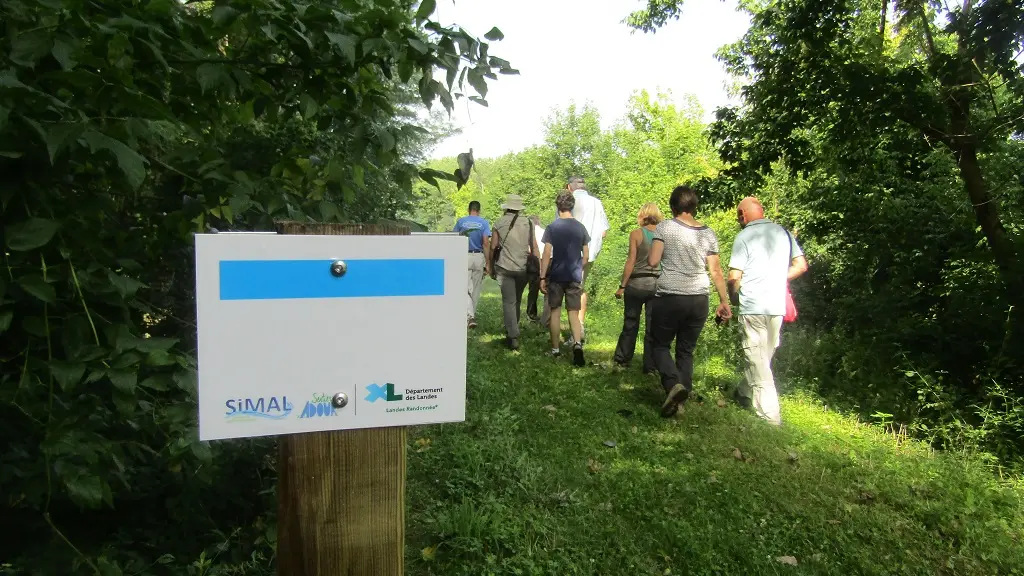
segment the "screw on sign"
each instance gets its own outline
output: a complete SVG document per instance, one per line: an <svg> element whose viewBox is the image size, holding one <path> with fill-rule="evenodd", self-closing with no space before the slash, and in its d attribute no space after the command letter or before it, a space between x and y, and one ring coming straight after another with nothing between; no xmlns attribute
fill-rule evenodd
<svg viewBox="0 0 1024 576"><path fill-rule="evenodd" d="M406 226L308 224L279 223L277 234L196 234L196 281L199 353L199 422L202 441L278 435L278 574L291 576L402 575L404 570L405 451L407 426L465 421L465 314L468 253L466 237L440 234L410 236ZM405 362L395 363L388 354L396 346L409 352ZM399 317L404 329L396 334L392 328Z"/></svg>

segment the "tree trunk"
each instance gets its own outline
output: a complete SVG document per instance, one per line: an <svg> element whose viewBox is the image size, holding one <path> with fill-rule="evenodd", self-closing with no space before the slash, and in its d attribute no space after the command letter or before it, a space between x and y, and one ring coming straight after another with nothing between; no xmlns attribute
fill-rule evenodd
<svg viewBox="0 0 1024 576"><path fill-rule="evenodd" d="M1013 350L1012 344L1022 332L1019 324L1024 303L1024 280L1015 244L1001 222L998 199L993 198L985 183L978 158L977 142L969 133L969 100L965 98L955 98L950 101L952 137L950 145L956 157L961 178L975 215L976 220L990 247L1004 286L1007 303L1013 307L1009 316L1004 351L1008 353Z"/></svg>

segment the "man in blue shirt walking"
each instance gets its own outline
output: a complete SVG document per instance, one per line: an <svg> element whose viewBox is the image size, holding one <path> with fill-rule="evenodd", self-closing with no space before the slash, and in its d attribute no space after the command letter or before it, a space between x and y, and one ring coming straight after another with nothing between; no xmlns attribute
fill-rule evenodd
<svg viewBox="0 0 1024 576"><path fill-rule="evenodd" d="M486 263L489 262L491 230L489 222L484 218L480 216L480 203L474 200L469 203L468 210L468 215L461 218L456 222L453 231L468 237L469 264L468 289L469 301L467 318L468 328L476 328L475 314L485 273Z"/></svg>

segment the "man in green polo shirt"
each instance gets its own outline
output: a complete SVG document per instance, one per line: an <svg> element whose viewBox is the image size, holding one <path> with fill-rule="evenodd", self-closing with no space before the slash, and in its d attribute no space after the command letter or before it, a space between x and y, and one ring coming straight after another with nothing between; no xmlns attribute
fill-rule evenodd
<svg viewBox="0 0 1024 576"><path fill-rule="evenodd" d="M765 218L763 205L755 197L747 197L740 202L737 211L737 219L742 229L735 239L730 260L727 283L731 300L738 301L745 359L744 377L745 385L740 391L740 395L750 402L760 417L776 425L781 424L780 407L771 365L774 352L778 345L780 332L786 310L786 298L788 282L802 275L807 269L806 259L800 246L785 228Z"/></svg>

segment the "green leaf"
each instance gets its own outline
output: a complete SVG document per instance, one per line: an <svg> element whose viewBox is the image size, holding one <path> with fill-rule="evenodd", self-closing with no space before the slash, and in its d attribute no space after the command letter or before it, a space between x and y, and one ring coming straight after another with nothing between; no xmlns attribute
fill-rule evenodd
<svg viewBox="0 0 1024 576"><path fill-rule="evenodd" d="M107 374L111 382L116 389L128 393L133 393L137 385L137 381L138 375L136 371L132 370L109 370Z"/></svg>
<svg viewBox="0 0 1024 576"><path fill-rule="evenodd" d="M447 82L447 89L450 91L453 87L456 80L458 76L459 70L458 66L447 68L446 80Z"/></svg>
<svg viewBox="0 0 1024 576"><path fill-rule="evenodd" d="M409 38L408 41L409 45L415 50L421 54L426 54L429 50L428 45L421 40L417 38Z"/></svg>
<svg viewBox="0 0 1024 576"><path fill-rule="evenodd" d="M300 98L300 106L303 118L308 120L316 115L319 109L319 106L316 100L308 94L303 94Z"/></svg>
<svg viewBox="0 0 1024 576"><path fill-rule="evenodd" d="M138 385L148 389L155 390L158 392L163 392L170 389L174 382L168 374L158 374L155 376L151 376L141 381Z"/></svg>
<svg viewBox="0 0 1024 576"><path fill-rule="evenodd" d="M54 289L50 284L46 283L42 276L25 276L18 279L19 285L28 293L40 300L46 303L54 303L56 300L56 293Z"/></svg>
<svg viewBox="0 0 1024 576"><path fill-rule="evenodd" d="M357 164L353 166L353 176L355 183L361 187L365 187L365 171L363 166Z"/></svg>
<svg viewBox="0 0 1024 576"><path fill-rule="evenodd" d="M13 251L25 251L39 248L49 243L60 225L55 221L41 218L32 218L25 221L7 226L6 235L6 246Z"/></svg>
<svg viewBox="0 0 1024 576"><path fill-rule="evenodd" d="M22 318L21 326L24 331L29 334L36 337L43 338L47 336L48 331L46 323L42 317L30 316Z"/></svg>
<svg viewBox="0 0 1024 576"><path fill-rule="evenodd" d="M53 126L46 134L46 144L50 159L52 165L60 151L69 140L77 139L78 135L84 131L85 125L81 123L61 123Z"/></svg>
<svg viewBox="0 0 1024 576"><path fill-rule="evenodd" d="M210 443L196 440L191 443L190 448L195 457L202 462L208 462L212 461L212 452L209 444Z"/></svg>
<svg viewBox="0 0 1024 576"><path fill-rule="evenodd" d="M0 105L0 131L7 126L10 110L10 109Z"/></svg>
<svg viewBox="0 0 1024 576"><path fill-rule="evenodd" d="M483 75L483 71L478 68L472 68L468 74L468 80L471 86L479 93L480 97L485 98L487 91L487 85Z"/></svg>
<svg viewBox="0 0 1024 576"><path fill-rule="evenodd" d="M502 40L504 37L504 35L498 27L492 27L485 35L486 40L495 41Z"/></svg>
<svg viewBox="0 0 1024 576"><path fill-rule="evenodd" d="M375 130L376 133L381 143L381 147L382 151L387 151L392 150L395 146L395 142L394 137L387 128L380 128Z"/></svg>
<svg viewBox="0 0 1024 576"><path fill-rule="evenodd" d="M356 47L357 39L353 36L331 32L327 32L326 34L330 43L338 49L341 55L346 57L350 64L354 64L356 59Z"/></svg>
<svg viewBox="0 0 1024 576"><path fill-rule="evenodd" d="M407 83L411 78L412 74L414 70L414 64L409 60L405 59L401 61L400 60L398 68L399 74L399 78L402 83ZM0 127L2 127L2 123L0 123Z"/></svg>
<svg viewBox="0 0 1024 576"><path fill-rule="evenodd" d="M421 21L428 19L434 12L436 8L436 0L422 0L418 8L415 16L416 20Z"/></svg>
<svg viewBox="0 0 1024 576"><path fill-rule="evenodd" d="M325 222L328 222L340 220L341 213L337 205L324 199L319 206L321 217Z"/></svg>
<svg viewBox="0 0 1024 576"><path fill-rule="evenodd" d="M224 77L223 66L216 64L206 63L199 66L196 71L196 76L201 88L201 92L205 94L208 89L214 88L219 85Z"/></svg>
<svg viewBox="0 0 1024 576"><path fill-rule="evenodd" d="M421 98L425 106L429 109L433 102L435 94L434 95L433 86L429 78L423 76L419 83L419 90Z"/></svg>
<svg viewBox="0 0 1024 576"><path fill-rule="evenodd" d="M474 159L472 149L468 152L457 154L457 161L461 175L461 179L464 181L468 181L474 163Z"/></svg>
<svg viewBox="0 0 1024 576"><path fill-rule="evenodd" d="M6 331L10 326L12 322L13 318L13 311L9 310L0 311L0 334Z"/></svg>
<svg viewBox="0 0 1024 576"><path fill-rule="evenodd" d="M489 106L487 101L484 99L478 96L471 96L470 95L469 100L485 107Z"/></svg>
<svg viewBox="0 0 1024 576"><path fill-rule="evenodd" d="M22 157L23 153L19 151L6 151L0 150L0 156L15 159Z"/></svg>
<svg viewBox="0 0 1024 576"><path fill-rule="evenodd" d="M65 486L71 499L80 505L92 508L98 507L102 502L104 493L102 480L99 477L90 475L78 475L70 478L66 477L63 478Z"/></svg>
<svg viewBox="0 0 1024 576"><path fill-rule="evenodd" d="M76 66L77 62L74 57L75 47L71 42L62 38L57 38L54 43L51 52L53 56L60 64L63 70L70 71Z"/></svg>
<svg viewBox="0 0 1024 576"><path fill-rule="evenodd" d="M191 370L175 372L173 376L174 382L179 389L190 394L194 394L197 390L197 377L195 372Z"/></svg>
<svg viewBox="0 0 1024 576"><path fill-rule="evenodd" d="M445 109L450 112L454 109L454 103L451 94L444 86L437 83L434 89Z"/></svg>
<svg viewBox="0 0 1024 576"><path fill-rule="evenodd" d="M146 285L135 279L119 275L107 269L107 278L122 298L128 299L133 298L139 289Z"/></svg>
<svg viewBox="0 0 1024 576"><path fill-rule="evenodd" d="M146 170L143 157L137 152L120 141L98 132L92 131L86 131L83 136L93 152L102 148L114 153L119 167L132 187L138 188L146 178Z"/></svg>
<svg viewBox="0 0 1024 576"><path fill-rule="evenodd" d="M240 105L238 112L238 118L240 123L244 124L248 124L254 121L255 117L254 108L254 100L250 100Z"/></svg>
<svg viewBox="0 0 1024 576"><path fill-rule="evenodd" d="M47 30L35 30L22 33L15 38L11 44L11 51L9 55L10 60L23 66L32 67L45 55L50 52L52 43L50 35Z"/></svg>
<svg viewBox="0 0 1024 576"><path fill-rule="evenodd" d="M75 387L81 380L86 369L85 363L81 362L70 362L59 360L50 360L48 366L50 373L59 384L62 391L67 392Z"/></svg>

